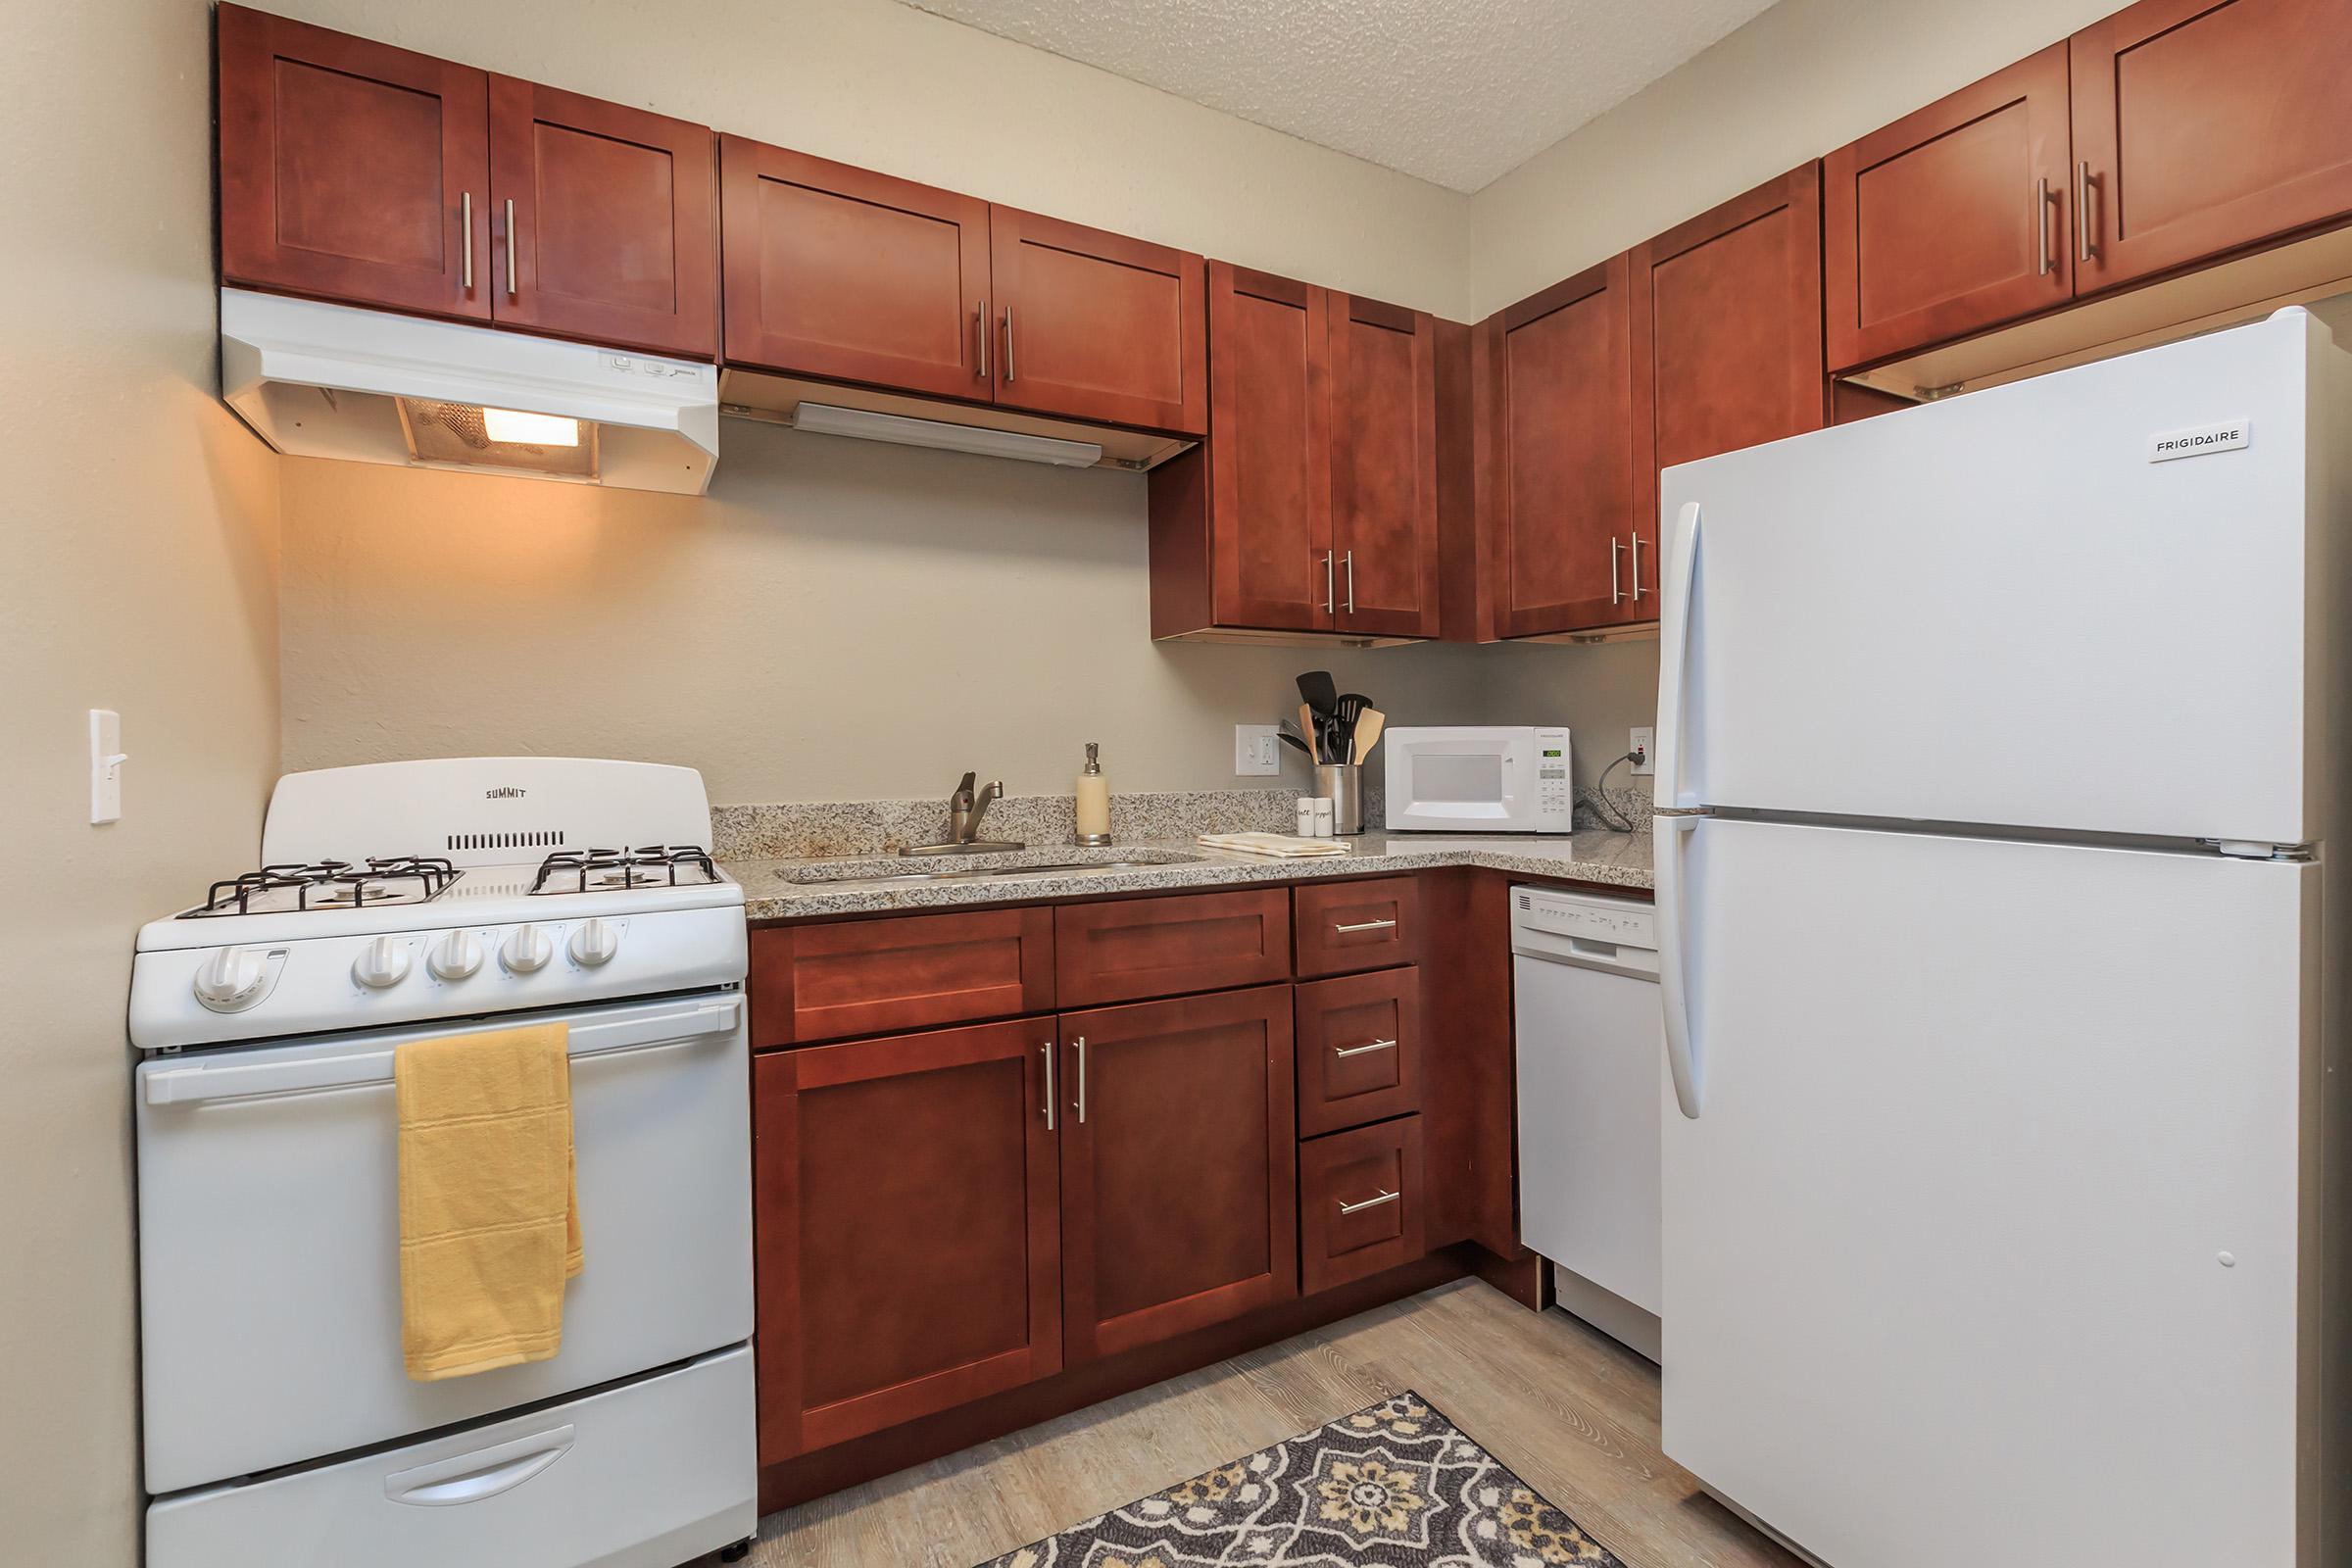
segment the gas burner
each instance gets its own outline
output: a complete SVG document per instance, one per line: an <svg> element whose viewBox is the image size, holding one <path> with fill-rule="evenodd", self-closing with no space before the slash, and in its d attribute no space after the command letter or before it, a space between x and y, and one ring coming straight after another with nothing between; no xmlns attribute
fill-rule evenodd
<svg viewBox="0 0 2352 1568"><path fill-rule="evenodd" d="M708 851L697 846L645 846L634 849L592 849L555 852L543 860L529 892L535 896L580 893L664 886L695 886L718 882L718 874Z"/></svg>
<svg viewBox="0 0 2352 1568"><path fill-rule="evenodd" d="M434 857L369 858L363 867L341 860L272 864L213 884L203 905L183 912L180 918L258 913L274 913L424 903L439 895L461 874L450 860Z"/></svg>

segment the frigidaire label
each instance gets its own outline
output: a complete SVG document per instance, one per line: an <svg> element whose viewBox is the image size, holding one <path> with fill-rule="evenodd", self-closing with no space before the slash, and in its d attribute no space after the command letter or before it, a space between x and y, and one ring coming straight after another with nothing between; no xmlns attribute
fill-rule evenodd
<svg viewBox="0 0 2352 1568"><path fill-rule="evenodd" d="M2240 419L2152 435L2148 439L2147 461L2153 463L2244 449L2250 444L2250 421Z"/></svg>

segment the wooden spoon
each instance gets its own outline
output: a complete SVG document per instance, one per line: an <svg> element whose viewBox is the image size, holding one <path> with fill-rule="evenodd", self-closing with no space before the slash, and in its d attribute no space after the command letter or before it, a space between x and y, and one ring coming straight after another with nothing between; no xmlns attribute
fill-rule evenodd
<svg viewBox="0 0 2352 1568"><path fill-rule="evenodd" d="M1351 761L1360 764L1378 743L1385 726L1385 712L1375 709L1365 709L1355 722Z"/></svg>

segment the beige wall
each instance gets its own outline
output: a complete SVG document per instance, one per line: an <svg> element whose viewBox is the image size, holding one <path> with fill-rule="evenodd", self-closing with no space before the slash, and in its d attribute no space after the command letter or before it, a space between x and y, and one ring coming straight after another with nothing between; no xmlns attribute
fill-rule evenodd
<svg viewBox="0 0 2352 1568"><path fill-rule="evenodd" d="M0 626L0 796L10 808L11 893L0 911L0 1319L10 1366L0 1431L0 1558L15 1564L129 1564L136 1551L135 1340L125 992L134 930L232 864L251 859L277 746L276 465L215 399L207 14L185 0L121 0L112 4L16 8L0 66L10 146L0 165L0 210L13 216L0 250L11 391L0 432L9 582ZM93 706L122 711L127 752L123 821L87 824L86 718Z"/></svg>

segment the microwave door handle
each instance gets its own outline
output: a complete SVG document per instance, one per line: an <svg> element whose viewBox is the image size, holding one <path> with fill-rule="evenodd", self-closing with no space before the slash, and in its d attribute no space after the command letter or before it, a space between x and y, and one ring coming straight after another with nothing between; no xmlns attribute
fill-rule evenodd
<svg viewBox="0 0 2352 1568"><path fill-rule="evenodd" d="M1666 569L1661 572L1661 663L1654 756L1655 779L1653 802L1658 809L1686 808L1700 803L1684 799L1680 788L1689 667L1689 653L1701 534L1701 509L1694 501L1681 508L1669 537Z"/></svg>

